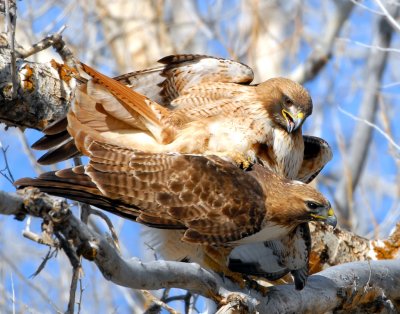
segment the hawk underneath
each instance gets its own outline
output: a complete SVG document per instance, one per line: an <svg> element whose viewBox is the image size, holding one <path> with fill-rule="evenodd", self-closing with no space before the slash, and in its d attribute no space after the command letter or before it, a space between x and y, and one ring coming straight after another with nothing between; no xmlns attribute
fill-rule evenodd
<svg viewBox="0 0 400 314"><path fill-rule="evenodd" d="M258 245L266 240L272 251L277 250L288 251L291 247L278 247L290 244L290 238L300 224L312 221L319 221L336 226L336 218L328 200L314 188L301 182L287 180L259 165L255 165L247 172L216 156L208 156L159 153L147 153L99 142L87 137L85 150L89 159L88 165L42 174L38 179L24 178L14 183L17 187L35 186L48 193L69 198L93 205L119 215L153 227L174 230L184 245L189 245L194 253L192 259L215 270L219 269L225 272L224 265L218 265L221 256L227 256L232 252L230 259L231 268L235 270L235 258L246 256L246 248L250 245ZM275 279L285 275L289 270L277 272L273 269L269 274L267 270L262 270L265 276ZM301 276L306 276L303 269L292 269L293 272L299 272Z"/></svg>

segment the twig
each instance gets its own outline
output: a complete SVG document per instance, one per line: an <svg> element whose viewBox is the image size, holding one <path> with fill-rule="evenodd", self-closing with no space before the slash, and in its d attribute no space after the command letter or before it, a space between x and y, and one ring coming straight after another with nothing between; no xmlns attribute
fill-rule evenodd
<svg viewBox="0 0 400 314"><path fill-rule="evenodd" d="M20 58L25 59L32 55L51 47L60 39L62 32L67 28L64 24L55 34L49 35L47 36L31 47L27 49L21 49L17 50L18 56Z"/></svg>
<svg viewBox="0 0 400 314"><path fill-rule="evenodd" d="M50 247L49 250L46 255L43 259L43 260L40 264L36 271L30 276L31 278L35 277L40 274L40 273L44 268L49 260L54 256L57 255L57 250L53 250L53 252Z"/></svg>
<svg viewBox="0 0 400 314"><path fill-rule="evenodd" d="M17 79L16 68L15 42L15 32L17 15L16 14L16 5L15 0L5 0L5 16L6 14L5 20L6 24L5 31L8 35L8 41L10 45L11 61L11 73L13 90L12 93L12 99L15 99L17 96L18 83Z"/></svg>
<svg viewBox="0 0 400 314"><path fill-rule="evenodd" d="M19 49L18 51L19 57L24 59L30 56L48 48L53 47L63 60L69 67L76 68L76 62L72 52L67 46L62 37L62 32L66 29L66 25L63 25L55 34L46 36L46 37L28 49Z"/></svg>
<svg viewBox="0 0 400 314"><path fill-rule="evenodd" d="M79 278L79 299L77 305L78 303L78 311L77 313L79 314L81 312L82 298L84 290L82 283L82 278Z"/></svg>
<svg viewBox="0 0 400 314"><path fill-rule="evenodd" d="M349 167L351 174L351 182L348 181L346 177L342 177L338 184L334 197L336 205L342 212L346 219L348 219L348 201L346 197L348 185L351 184L352 191L354 191L358 183L366 163L368 152L372 137L372 130L366 121L373 123L375 118L378 104L378 93L382 76L387 62L388 52L370 49L369 53L367 65L365 70L368 75L364 84L365 92L359 110L357 119L366 120L361 123L357 123L351 140L350 148L348 153ZM379 17L376 22L378 27L373 37L372 44L379 47L390 47L393 33L393 28L387 22L385 17ZM391 6L391 11L397 16L399 11L397 6Z"/></svg>
<svg viewBox="0 0 400 314"><path fill-rule="evenodd" d="M109 217L103 212L90 207L90 214L92 214L100 217L104 220L108 227L111 233L112 238L115 245L119 252L121 250L119 242L119 239L115 229Z"/></svg>
<svg viewBox="0 0 400 314"><path fill-rule="evenodd" d="M379 11L372 9L367 6L363 4L358 0L350 0L352 3L372 13L379 15L384 15L384 13L380 12L382 11Z"/></svg>
<svg viewBox="0 0 400 314"><path fill-rule="evenodd" d="M15 314L16 310L15 312L15 293L14 284L12 272L10 274L11 285L12 293L12 304L13 314Z"/></svg>
<svg viewBox="0 0 400 314"><path fill-rule="evenodd" d="M47 231L48 230L44 227L48 224L43 224L42 227L43 232L41 237L35 233L30 231L30 225L32 218L30 215L27 220L26 225L22 234L24 237L30 240L40 244L46 245L50 247L59 248L59 244L52 238L50 233L45 231Z"/></svg>
<svg viewBox="0 0 400 314"><path fill-rule="evenodd" d="M76 294L77 284L79 278L81 267L80 262L80 258L77 256L76 252L67 239L63 238L65 236L58 232L54 232L56 236L59 240L62 248L69 259L71 264L73 268L73 272L71 280L70 291L70 296L67 309L65 313L68 314L73 314L74 312Z"/></svg>
<svg viewBox="0 0 400 314"><path fill-rule="evenodd" d="M391 138L389 134L388 134L375 124L365 119L361 119L361 118L355 116L349 112L338 106L338 110L342 113L348 116L354 120L357 121L362 122L376 130L388 140L390 144L398 150L400 151L400 146Z"/></svg>
<svg viewBox="0 0 400 314"><path fill-rule="evenodd" d="M0 142L0 147L5 163L5 168L1 170L0 169L0 174L8 180L12 185L14 181L15 181L9 166L7 155L8 145L5 149L1 141ZM7 171L7 173L4 172Z"/></svg>
<svg viewBox="0 0 400 314"><path fill-rule="evenodd" d="M289 76L292 79L298 82L303 83L312 79L317 75L326 64L332 56L332 52L335 39L345 22L348 18L354 6L353 2L341 0L336 0L334 3L336 7L335 13L329 21L323 33L325 34L321 40L315 46L317 47L306 61L298 66Z"/></svg>
<svg viewBox="0 0 400 314"><path fill-rule="evenodd" d="M80 274L80 267L74 267L73 270L73 272L71 280L70 291L70 295L67 310L65 313L66 314L73 314L74 312L75 304L76 292L79 278Z"/></svg>
<svg viewBox="0 0 400 314"><path fill-rule="evenodd" d="M371 45L358 41L347 38L337 38L337 40L342 41L349 42L362 47L378 50L378 51L389 52L400 53L400 49L393 48L387 47L383 47L375 45Z"/></svg>
<svg viewBox="0 0 400 314"><path fill-rule="evenodd" d="M31 280L27 280L26 275L22 274L18 267L14 265L14 264L9 258L7 255L0 251L0 254L1 260L6 262L9 267L11 267L14 272L24 283L24 284L32 289L32 291L36 292L43 301L51 305L52 306L55 313L61 314L62 312L53 301L49 298L47 294L43 291L41 286L36 286Z"/></svg>
<svg viewBox="0 0 400 314"><path fill-rule="evenodd" d="M190 314L194 311L197 311L195 312L200 313L199 309L196 306L197 300L199 299L199 295L192 295L192 301L189 308L188 312L185 314Z"/></svg>
<svg viewBox="0 0 400 314"><path fill-rule="evenodd" d="M161 300L157 298L147 290L141 290L141 291L152 303L161 308L163 308L172 314L179 314L179 313L167 304ZM151 305L150 308L143 313L149 314L150 313L154 313L154 309Z"/></svg>
<svg viewBox="0 0 400 314"><path fill-rule="evenodd" d="M18 132L17 132L24 151L27 156L31 164L34 168L36 173L39 174L43 173L44 172L43 168L39 165L34 154L33 154L32 150L29 145L25 134L22 130L18 128Z"/></svg>
<svg viewBox="0 0 400 314"><path fill-rule="evenodd" d="M400 31L400 26L389 11L386 8L381 1L382 0L375 0L375 1L380 8L384 14L385 16L393 27L397 29L397 31ZM394 3L394 5L399 5L395 3Z"/></svg>
<svg viewBox="0 0 400 314"><path fill-rule="evenodd" d="M36 277L44 268L47 263L53 256L57 255L57 250L53 250L53 252L51 247L50 246L49 250L46 255L43 259L43 260L37 269L30 277L31 278Z"/></svg>
<svg viewBox="0 0 400 314"><path fill-rule="evenodd" d="M185 296L184 300L185 306L185 314L189 314L191 309L191 300L193 295L192 294L190 291L188 291ZM195 301L193 304L194 308L195 306Z"/></svg>

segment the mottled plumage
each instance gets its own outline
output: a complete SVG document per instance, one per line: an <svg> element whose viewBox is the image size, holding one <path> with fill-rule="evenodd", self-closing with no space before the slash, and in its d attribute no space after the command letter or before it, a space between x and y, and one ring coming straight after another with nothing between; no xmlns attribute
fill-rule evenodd
<svg viewBox="0 0 400 314"><path fill-rule="evenodd" d="M35 186L48 193L84 202L153 227L169 229L178 229L182 242L202 246L207 252L207 247L233 249L243 243L261 243L257 236L262 234L261 241L289 241L284 239L289 234L300 224L309 221L321 221L334 225L336 220L328 200L312 187L299 182L284 179L261 166L255 164L252 169L245 172L228 162L215 156L146 153L98 142L88 137L85 144L89 159L88 165L43 174L37 179L23 178L14 183L19 187ZM289 271L282 269L278 276ZM275 278L277 274L271 276Z"/></svg>

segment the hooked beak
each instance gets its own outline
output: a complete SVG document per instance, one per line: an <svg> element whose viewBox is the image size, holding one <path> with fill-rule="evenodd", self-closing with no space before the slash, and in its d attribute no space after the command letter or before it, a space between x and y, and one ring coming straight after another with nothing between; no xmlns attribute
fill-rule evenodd
<svg viewBox="0 0 400 314"><path fill-rule="evenodd" d="M334 215L334 211L331 207L327 210L321 210L319 214L311 214L311 217L316 221L322 221L329 225L330 225L334 228L336 227L337 223L337 218L335 214Z"/></svg>
<svg viewBox="0 0 400 314"><path fill-rule="evenodd" d="M287 110L283 109L282 111L282 115L283 115L287 123L287 131L288 133L292 133L294 131L301 125L304 119L304 113L300 112L295 116Z"/></svg>

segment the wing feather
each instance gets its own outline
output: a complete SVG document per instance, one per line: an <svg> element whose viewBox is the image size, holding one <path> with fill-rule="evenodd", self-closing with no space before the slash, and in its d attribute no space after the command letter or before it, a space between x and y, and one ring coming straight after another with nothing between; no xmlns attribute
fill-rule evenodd
<svg viewBox="0 0 400 314"><path fill-rule="evenodd" d="M329 145L326 141L321 138L313 136L303 135L304 145L304 156L303 161L301 167L297 176L297 180L307 183L311 182L319 173L327 163L331 160L333 155L331 149Z"/></svg>
<svg viewBox="0 0 400 314"><path fill-rule="evenodd" d="M62 172L40 177L28 182L52 193L74 199L84 200L107 210L118 214L122 207L122 214L126 214L126 208L132 207L135 219L139 214L139 221L155 226L161 223L163 228L168 227L165 221L171 221L171 228L175 228L179 224L187 229L183 238L184 241L202 244L217 244L235 241L259 231L266 213L264 191L255 178L230 163L216 157L209 158L195 155L165 154L150 154L95 141L89 142L89 136L85 145L90 160L83 173L81 168L75 171ZM115 202L118 206L114 210L107 205ZM16 185L27 185L27 181L18 181ZM62 182L62 186L54 185L55 181ZM73 191L71 195L67 194L69 190ZM58 187L62 192L57 192Z"/></svg>

